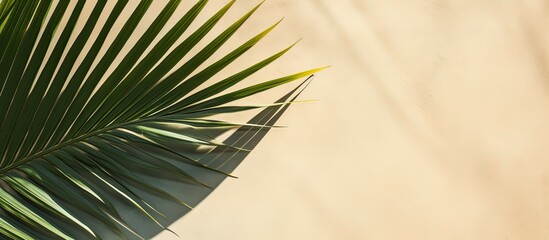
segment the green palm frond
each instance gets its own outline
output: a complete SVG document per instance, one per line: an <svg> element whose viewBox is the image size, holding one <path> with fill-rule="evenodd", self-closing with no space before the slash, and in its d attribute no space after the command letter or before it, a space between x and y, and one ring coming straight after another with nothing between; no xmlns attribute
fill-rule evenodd
<svg viewBox="0 0 549 240"><path fill-rule="evenodd" d="M71 5L69 0L0 0L0 239L91 239L114 235L123 239L141 238L141 231L123 215L127 209L132 209L140 219L165 229L162 219L167 213L149 199L154 196L179 204L184 209L193 205L175 196L176 190L166 190L155 185L147 176L175 177L189 185L207 189L211 186L177 164L181 162L211 172L228 176L227 169L213 163L219 151L247 152L253 147L249 142L261 140L258 130L270 128L289 101L290 94L271 106L230 106L226 104L310 75L323 68L314 69L267 81L229 92L228 89L265 67L286 53L293 45L245 69L206 87L202 85L245 53L277 26L277 22L202 70L197 71L250 17L260 6L255 7L219 34L194 55L188 56L234 4L232 0L203 23L194 23L208 1L198 0L164 35L159 34L180 4L180 0L170 0L144 33L128 52L121 53L153 1L141 0L112 42L106 41L115 23L121 20L121 12L127 8L128 0L118 0L107 14L105 0L94 1L91 13L84 18L82 13L87 1L79 1ZM243 124L212 120L211 116L248 110L265 107L262 118ZM234 128L242 132L234 141L220 141L216 139L220 131ZM200 24L180 44L176 43L192 24ZM76 27L78 21L85 23L81 29ZM101 26L99 19L106 16L106 20ZM116 58L123 59L112 67ZM189 58L181 65L183 57Z"/></svg>

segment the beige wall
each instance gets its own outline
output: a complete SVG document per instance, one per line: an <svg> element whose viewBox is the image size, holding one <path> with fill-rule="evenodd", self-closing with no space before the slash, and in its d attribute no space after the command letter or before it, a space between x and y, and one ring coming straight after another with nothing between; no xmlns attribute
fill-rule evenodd
<svg viewBox="0 0 549 240"><path fill-rule="evenodd" d="M227 45L235 46L283 16L285 20L267 39L227 72L235 71L303 37L302 42L290 53L267 70L258 74L248 83L312 67L329 65L333 67L319 74L301 99L320 99L315 103L294 105L279 122L290 128L273 130L235 172L240 179L229 179L193 211L170 227L184 239L309 239L313 240L406 239L517 239L549 239L549 5L547 1L402 0L268 0L243 30ZM238 1L223 23L224 27L258 1ZM268 103L290 88L286 88L253 98L250 103ZM227 1L212 0L206 11L210 13ZM170 233L162 233L155 239L179 239ZM184 2L181 13L191 4ZM155 3L155 9L161 9L161 4Z"/></svg>

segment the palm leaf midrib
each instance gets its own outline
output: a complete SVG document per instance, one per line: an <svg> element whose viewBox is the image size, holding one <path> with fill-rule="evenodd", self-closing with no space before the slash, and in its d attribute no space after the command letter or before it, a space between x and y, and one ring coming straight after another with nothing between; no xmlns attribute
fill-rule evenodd
<svg viewBox="0 0 549 240"><path fill-rule="evenodd" d="M60 142L52 146L43 149L34 154L30 153L22 158L16 160L1 169L0 170L0 176L18 167L34 160L40 159L41 157L65 147L69 146L73 144L109 131L112 130L130 125L154 120L158 116L150 116L148 117L131 120L124 122L106 126L100 129L97 129L69 139Z"/></svg>

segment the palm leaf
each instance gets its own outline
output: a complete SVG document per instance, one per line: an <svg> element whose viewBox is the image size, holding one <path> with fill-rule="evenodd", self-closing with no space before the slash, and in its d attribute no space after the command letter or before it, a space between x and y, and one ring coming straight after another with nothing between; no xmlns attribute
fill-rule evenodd
<svg viewBox="0 0 549 240"><path fill-rule="evenodd" d="M277 22L197 73L193 74L248 20L261 4L250 10L192 56L187 56L219 22L235 1L228 3L203 23L194 23L208 1L199 0L172 26L165 26L180 4L180 0L169 1L142 36L133 33L154 1L141 0L128 19L120 19L121 12L126 9L128 0L119 0L108 13L105 0L93 1L93 10L85 19L82 14L86 1L79 1L72 6L68 0L0 0L0 237L12 239L78 239L141 238L150 237L151 233L135 226L152 224L163 230L172 216L160 202L165 201L179 205L183 212L190 210L227 176L267 132L299 93L300 86L274 104L266 106L230 106L226 104L310 75L323 69L314 69L263 82L227 93L230 88L284 55L293 45L229 77L206 87L201 86L249 50L277 26ZM248 123L241 124L212 120L212 116L244 111L259 108L265 109ZM158 179L176 179L185 186L176 191L157 185ZM139 38L116 66L111 66L131 37ZM116 21L124 21L123 27L110 44L106 42ZM180 45L174 45L192 24L200 24ZM223 142L216 139L221 133L236 128L236 132ZM107 18L103 25L97 23L106 13ZM189 60L176 67L186 55ZM84 23L82 28L76 28L78 20ZM85 51L86 42L91 42L91 47ZM170 27L164 35L160 35L161 30ZM84 60L75 64L80 55Z"/></svg>

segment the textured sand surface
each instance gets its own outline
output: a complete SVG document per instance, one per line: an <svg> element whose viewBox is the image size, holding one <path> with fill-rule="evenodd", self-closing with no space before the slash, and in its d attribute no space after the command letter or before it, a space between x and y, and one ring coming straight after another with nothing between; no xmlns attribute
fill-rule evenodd
<svg viewBox="0 0 549 240"><path fill-rule="evenodd" d="M281 60L253 77L257 81L313 67L328 65L333 67L319 74L301 99L320 99L316 103L294 105L279 123L290 127L271 132L234 173L241 178L228 180L194 210L170 227L184 239L259 239L264 240L287 239L323 240L402 239L471 239L526 240L549 239L549 6L544 0L517 1L429 0L339 0L269 0L227 46L236 46L284 16L285 20L268 38L226 71L233 72L278 50L303 37L299 45ZM226 26L254 5L257 1L238 1L221 25ZM268 103L290 88L286 88L256 97L253 102ZM227 1L212 1L205 11L211 13ZM170 233L162 233L154 239L179 239ZM182 13L191 3L183 3Z"/></svg>

